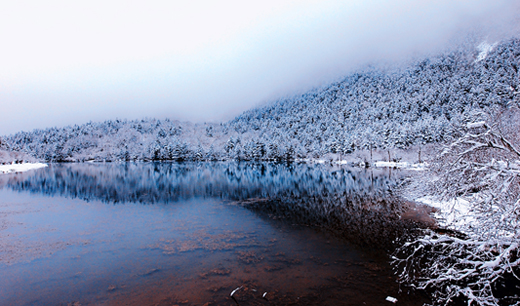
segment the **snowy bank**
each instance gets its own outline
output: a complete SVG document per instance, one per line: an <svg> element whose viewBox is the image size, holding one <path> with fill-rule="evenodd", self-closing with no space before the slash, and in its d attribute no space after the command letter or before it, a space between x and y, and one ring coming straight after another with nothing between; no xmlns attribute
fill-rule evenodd
<svg viewBox="0 0 520 306"><path fill-rule="evenodd" d="M475 221L475 220L471 212L471 205L470 201L460 198L443 201L435 200L432 196L420 197L422 198L415 199L416 202L428 205L437 209L437 212L433 215L441 227L442 227L460 230L463 226Z"/></svg>
<svg viewBox="0 0 520 306"><path fill-rule="evenodd" d="M0 165L0 174L12 173L23 172L36 169L47 167L48 165L44 163L27 163L17 164L11 163L13 164L4 165Z"/></svg>
<svg viewBox="0 0 520 306"><path fill-rule="evenodd" d="M397 168L405 170L424 171L428 169L429 164L425 162L421 163L399 162L392 162L382 161L368 162L368 164L363 161L353 159L347 160L338 160L336 161L324 159L296 159L295 162L303 162L319 164L325 164L327 163L339 165L346 165L356 167L366 168L370 167L379 168Z"/></svg>
<svg viewBox="0 0 520 306"><path fill-rule="evenodd" d="M400 168L408 170L423 171L427 169L428 165L427 163L418 163L398 162L377 161L373 163L374 168L375 167Z"/></svg>

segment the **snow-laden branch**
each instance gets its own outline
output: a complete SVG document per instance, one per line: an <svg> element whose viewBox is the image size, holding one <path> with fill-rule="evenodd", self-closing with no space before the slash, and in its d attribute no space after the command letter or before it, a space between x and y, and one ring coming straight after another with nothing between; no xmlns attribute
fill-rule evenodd
<svg viewBox="0 0 520 306"><path fill-rule="evenodd" d="M504 239L491 242L472 239L461 239L428 231L424 237L402 247L393 258L393 263L398 271L402 282L412 284L414 288L433 291L434 305L449 305L454 301L466 300L469 305L497 305L499 300L494 293L503 285L503 279L508 276L518 279L517 274L520 262L520 253L518 241ZM509 299L514 302L515 297Z"/></svg>
<svg viewBox="0 0 520 306"><path fill-rule="evenodd" d="M520 305L520 152L517 148L520 139L516 128L509 129L510 134L504 134L500 128L501 121L491 125L487 120L476 120L464 126L460 137L444 149L432 165L433 172L439 178L430 184L430 192L440 200L452 204L442 206L446 227L464 234L460 237L428 231L414 241L405 244L394 254L393 261L402 282L415 288L427 290L432 293L434 305L447 305L463 302L469 305ZM467 209L461 214L455 216L455 206L462 201L467 204ZM507 127L501 127L507 131Z"/></svg>

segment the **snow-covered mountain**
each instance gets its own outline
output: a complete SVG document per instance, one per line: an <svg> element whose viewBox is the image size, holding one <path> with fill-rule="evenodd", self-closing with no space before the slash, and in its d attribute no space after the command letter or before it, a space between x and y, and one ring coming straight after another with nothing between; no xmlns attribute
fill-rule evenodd
<svg viewBox="0 0 520 306"><path fill-rule="evenodd" d="M368 68L349 75L340 80L300 95L285 98L245 112L228 122L196 124L167 120L148 119L138 120L114 120L18 133L0 138L0 143L4 150L26 153L39 159L49 161L184 160L222 160L226 159L259 160L284 160L309 157L317 158L331 153L346 154L365 149L407 148L414 145L447 141L456 136L459 127L471 112L520 103L520 39L510 39L496 44L483 43L476 47L455 50L420 60L401 68Z"/></svg>

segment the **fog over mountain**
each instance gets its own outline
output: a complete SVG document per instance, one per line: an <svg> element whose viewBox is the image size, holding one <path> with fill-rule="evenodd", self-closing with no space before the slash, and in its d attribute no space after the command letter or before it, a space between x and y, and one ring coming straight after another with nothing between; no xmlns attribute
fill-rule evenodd
<svg viewBox="0 0 520 306"><path fill-rule="evenodd" d="M265 1L245 4L237 1L226 1L213 4L201 0L186 4L155 2L145 5L134 2L92 2L78 4L56 1L42 3L20 2L2 5L0 12L0 37L3 47L0 51L0 135L41 128L120 119L136 120L146 117L199 121L225 121L252 107L338 80L368 64L381 65L404 62L444 52L473 36L492 43L518 33L519 4L515 1L410 1Z"/></svg>
<svg viewBox="0 0 520 306"><path fill-rule="evenodd" d="M460 136L460 128L465 125L475 112L490 112L520 105L520 41L514 37L495 44L484 42L475 47L463 47L433 56L424 57L406 66L383 69L375 67L362 69L339 80L303 93L279 99L261 107L251 109L226 122L198 124L167 119L113 120L23 132L1 138L2 149L28 154L38 159L50 161L108 161L157 160L192 161L215 160L288 160L324 157L336 153L336 158L364 150L384 150L403 149L433 143L444 143Z"/></svg>

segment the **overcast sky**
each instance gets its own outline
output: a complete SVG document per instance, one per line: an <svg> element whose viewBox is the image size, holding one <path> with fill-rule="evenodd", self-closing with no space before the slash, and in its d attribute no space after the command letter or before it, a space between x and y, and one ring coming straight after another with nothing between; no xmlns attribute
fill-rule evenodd
<svg viewBox="0 0 520 306"><path fill-rule="evenodd" d="M491 43L502 36L516 33L519 13L518 0L424 0L266 1L103 1L2 1L0 5L0 136L18 131L119 118L136 119L151 117L201 121L212 121L228 119L247 109L275 98L317 86L346 74L352 69L368 63L418 56L444 48L448 42L476 28L482 29Z"/></svg>

